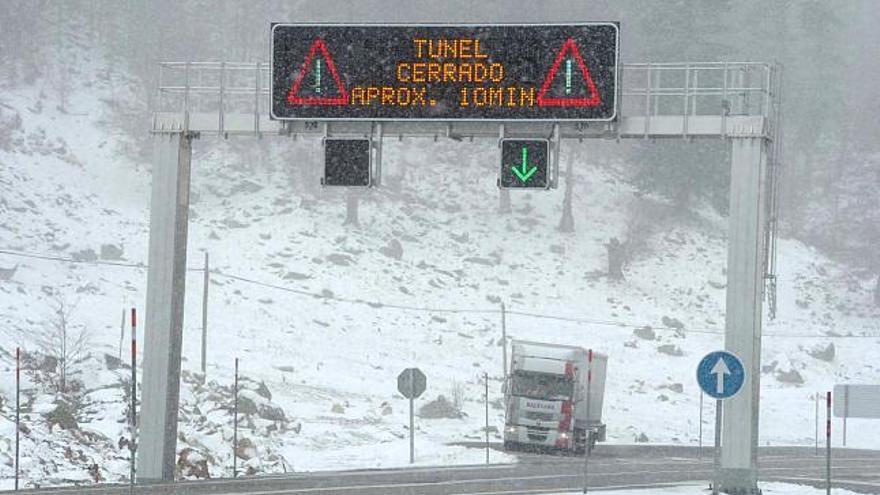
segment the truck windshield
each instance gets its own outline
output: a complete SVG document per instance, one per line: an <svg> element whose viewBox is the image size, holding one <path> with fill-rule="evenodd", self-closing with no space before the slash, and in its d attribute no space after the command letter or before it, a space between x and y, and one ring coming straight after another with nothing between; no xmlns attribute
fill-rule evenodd
<svg viewBox="0 0 880 495"><path fill-rule="evenodd" d="M518 371L514 375L512 379L512 394L516 396L522 396L539 399L558 400L571 398L573 389L573 384L572 379L561 375L548 374L544 373L526 373Z"/></svg>

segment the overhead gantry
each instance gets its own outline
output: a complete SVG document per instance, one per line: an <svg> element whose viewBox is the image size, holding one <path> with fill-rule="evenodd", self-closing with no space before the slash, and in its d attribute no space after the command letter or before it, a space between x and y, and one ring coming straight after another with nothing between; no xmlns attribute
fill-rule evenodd
<svg viewBox="0 0 880 495"><path fill-rule="evenodd" d="M725 348L742 358L748 377L740 394L724 403L721 489L746 493L756 490L762 314L765 295L772 315L775 311L775 249L777 176L781 159L781 67L762 63L638 63L621 65L617 120L609 122L512 122L332 121L280 121L270 119L270 65L265 63L161 62L157 105L151 120L154 146L143 386L138 455L138 480L173 480L175 469L187 240L192 141L202 135L236 136L371 137L381 143L382 138L499 138L499 126L503 138L543 136L553 139L556 147L565 139L724 139L731 143L731 168L725 328Z"/></svg>

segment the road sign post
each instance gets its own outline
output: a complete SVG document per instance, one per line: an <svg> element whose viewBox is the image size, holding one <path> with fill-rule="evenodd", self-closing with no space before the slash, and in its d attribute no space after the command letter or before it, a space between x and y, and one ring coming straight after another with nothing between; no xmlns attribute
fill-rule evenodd
<svg viewBox="0 0 880 495"><path fill-rule="evenodd" d="M699 454L699 458L702 459L702 449L703 427L703 404L704 392L700 389L699 412L699 438L698 442Z"/></svg>
<svg viewBox="0 0 880 495"><path fill-rule="evenodd" d="M747 376L741 360L735 355L726 351L716 351L708 354L702 358L697 367L696 375L698 384L703 392L716 400L715 442L714 449L714 465L712 489L713 495L717 495L719 490L721 456L722 404L723 400L735 396L741 389Z"/></svg>
<svg viewBox="0 0 880 495"><path fill-rule="evenodd" d="M583 474L584 478L583 493L588 493L589 481L588 472L589 474L589 458L591 454L592 432L590 421L591 415L591 391L592 371L593 351L589 348L588 353L587 382L586 401L586 415L587 419L585 431L584 473Z"/></svg>
<svg viewBox="0 0 880 495"><path fill-rule="evenodd" d="M239 358L236 357L234 363L234 374L233 397L233 447L232 458L233 464L232 469L233 478L237 478L237 458L238 436L238 410L239 388Z"/></svg>
<svg viewBox="0 0 880 495"><path fill-rule="evenodd" d="M410 464L414 464L414 399L419 397L426 390L426 376L417 368L407 368L398 375L398 390L404 397L409 399L409 419L410 441Z"/></svg>
<svg viewBox="0 0 880 495"><path fill-rule="evenodd" d="M414 400L411 396L409 399L409 420L410 440L409 463L412 464L414 463Z"/></svg>
<svg viewBox="0 0 880 495"><path fill-rule="evenodd" d="M484 397L485 407L485 438L486 460L486 464L489 464L490 459L489 458L489 402L488 398L489 388L489 381L488 372L484 372L485 393Z"/></svg>
<svg viewBox="0 0 880 495"><path fill-rule="evenodd" d="M715 427L714 444L713 472L712 495L718 495L719 491L720 456L722 421L723 408L721 399L716 399L715 403L716 413Z"/></svg>
<svg viewBox="0 0 880 495"><path fill-rule="evenodd" d="M206 370L207 326L207 319L208 303L210 276L209 267L209 256L208 252L204 252L204 259L203 286L202 313L201 357L200 368L203 375L202 379L206 381Z"/></svg>
<svg viewBox="0 0 880 495"><path fill-rule="evenodd" d="M847 428L847 423L849 400L849 385L843 385L843 397L844 409L842 429L842 446L846 448Z"/></svg>
<svg viewBox="0 0 880 495"><path fill-rule="evenodd" d="M832 394L829 390L826 395L826 495L831 495L831 412Z"/></svg>
<svg viewBox="0 0 880 495"><path fill-rule="evenodd" d="M507 345L506 320L506 308L504 303L502 301L501 306L501 314L502 346L502 367L503 365L502 375L503 383L506 384L507 375L508 371L507 362Z"/></svg>
<svg viewBox="0 0 880 495"><path fill-rule="evenodd" d="M814 435L815 441L815 455L818 456L819 454L819 403L821 396L818 392L814 395L813 399L815 407Z"/></svg>
<svg viewBox="0 0 880 495"><path fill-rule="evenodd" d="M379 121L400 120L451 121L462 120L519 121L611 121L617 119L618 24L608 23L475 25L273 24L271 36L272 69L271 118L278 120L352 120Z"/></svg>

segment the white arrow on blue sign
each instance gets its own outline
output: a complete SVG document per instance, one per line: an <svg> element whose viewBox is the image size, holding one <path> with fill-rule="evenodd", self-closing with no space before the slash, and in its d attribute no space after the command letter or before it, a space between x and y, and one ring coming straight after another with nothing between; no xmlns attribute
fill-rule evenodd
<svg viewBox="0 0 880 495"><path fill-rule="evenodd" d="M732 353L725 351L716 351L708 354L700 361L697 367L697 380L702 390L711 397L717 399L725 399L736 395L742 387L745 379L745 371L741 360Z"/></svg>

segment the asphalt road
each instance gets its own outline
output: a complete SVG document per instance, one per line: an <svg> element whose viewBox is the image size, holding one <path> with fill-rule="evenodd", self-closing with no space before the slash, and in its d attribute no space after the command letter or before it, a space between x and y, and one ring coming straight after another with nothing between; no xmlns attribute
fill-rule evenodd
<svg viewBox="0 0 880 495"><path fill-rule="evenodd" d="M133 493L144 494L221 495L234 494L269 495L391 495L532 494L582 490L584 458L522 453L518 463L468 466L328 472L264 476L196 482L189 481L168 485L137 486ZM704 449L702 459L696 448L668 446L612 446L600 445L589 460L589 489L599 491L627 488L647 488L694 483L694 493L702 493L713 473L711 449ZM817 457L811 448L762 448L760 452L760 480L765 481L780 481L824 487L824 450ZM833 485L861 493L880 494L880 451L842 449L833 451L832 473ZM28 494L70 494L121 495L130 493L128 486L113 486L28 490Z"/></svg>

